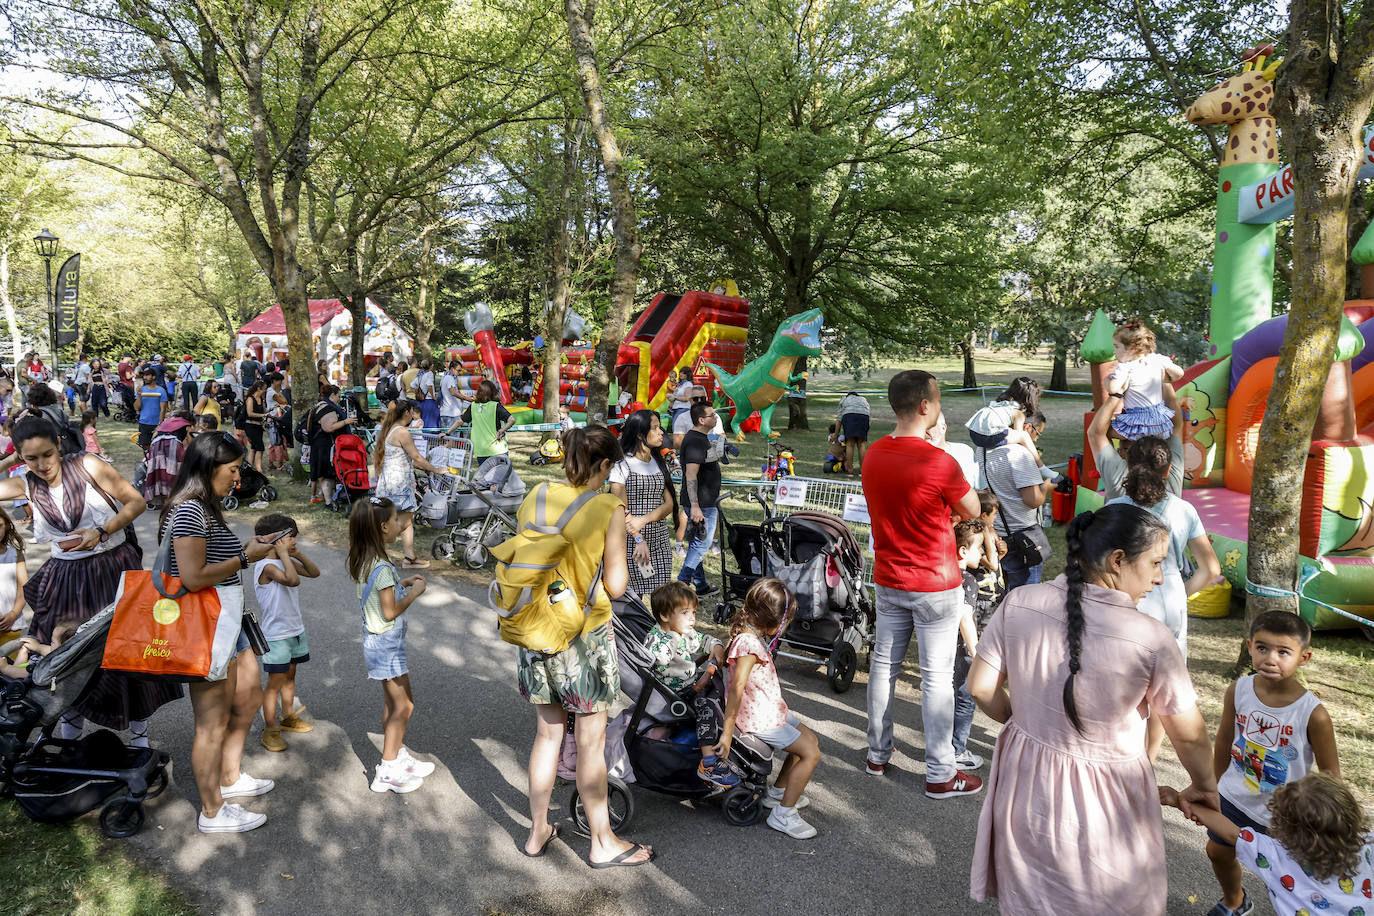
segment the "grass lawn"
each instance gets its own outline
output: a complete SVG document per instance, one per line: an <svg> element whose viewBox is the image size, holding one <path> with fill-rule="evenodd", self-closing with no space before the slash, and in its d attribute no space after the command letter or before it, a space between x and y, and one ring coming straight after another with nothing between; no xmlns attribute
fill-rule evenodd
<svg viewBox="0 0 1374 916"><path fill-rule="evenodd" d="M28 880L10 892L7 911L18 914L79 913L187 913L195 910L157 876L128 859L116 843L102 840L93 824L49 826L31 824L12 803L0 802L0 839L11 873L25 875ZM1374 645L1354 631L1320 633L1314 642L1314 659L1305 672L1309 685L1324 700L1335 724L1345 777L1366 803L1374 801L1374 693L1369 677ZM776 418L781 440L795 451L799 476L820 477L827 430L840 395L850 388L883 388L897 367L888 365L861 379L822 370L813 372L808 404L811 430L787 430L786 407L780 407ZM1210 727L1215 729L1223 695L1243 635L1243 612L1236 602L1229 617L1218 620L1191 619L1189 667ZM347 547L346 518L310 505L306 485L280 473L273 479L282 496L272 507L295 518L305 538L343 549ZM1083 414L1091 406L1087 398L1049 395L1042 404L1049 423L1040 443L1048 463L1059 463L1082 448ZM1050 360L1008 352L979 355L979 382L1002 385L1021 373L1047 379ZM539 445L538 433L513 433L510 438L517 471L529 485L561 478L561 466L533 467L527 461ZM131 479L139 449L128 437L132 427L103 420L100 438L122 472ZM741 446L741 455L723 470L728 479L757 480L767 452L756 434ZM978 393L946 393L942 403L953 435L984 401ZM485 588L489 573L438 563L426 574ZM739 498L749 488L737 487L722 509L734 521L761 519L763 512L755 503ZM952 386L962 379L962 364L957 360L924 360L919 364ZM874 439L892 428L894 418L882 397L871 397ZM1047 576L1057 575L1063 565L1063 528L1057 527L1048 532L1057 554L1047 563ZM416 553L428 557L435 531L421 527L416 534ZM1086 388L1086 370L1070 370L1070 386ZM234 514L251 519L255 511L244 506ZM712 574L718 573L718 560L707 561ZM854 690L863 690L864 672Z"/></svg>

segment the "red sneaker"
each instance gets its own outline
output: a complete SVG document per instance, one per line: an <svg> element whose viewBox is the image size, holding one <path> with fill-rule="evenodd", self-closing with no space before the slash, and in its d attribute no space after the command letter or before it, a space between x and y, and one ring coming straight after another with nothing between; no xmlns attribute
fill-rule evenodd
<svg viewBox="0 0 1374 916"><path fill-rule="evenodd" d="M965 773L961 771L956 771L956 775L950 780L939 783L934 783L927 781L925 791L926 796L935 799L942 799L975 794L981 790L984 782L979 777Z"/></svg>
<svg viewBox="0 0 1374 916"><path fill-rule="evenodd" d="M865 765L867 774L873 776L883 776L885 773L886 763L882 763L876 762L871 759L866 757Z"/></svg>

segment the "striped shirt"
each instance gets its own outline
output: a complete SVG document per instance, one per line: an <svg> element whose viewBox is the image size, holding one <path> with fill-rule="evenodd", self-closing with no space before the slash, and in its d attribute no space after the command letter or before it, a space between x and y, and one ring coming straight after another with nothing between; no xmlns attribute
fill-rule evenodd
<svg viewBox="0 0 1374 916"><path fill-rule="evenodd" d="M978 463L981 470L986 465L986 483L1000 501L1000 513L994 524L997 533L1006 537L1009 533L1039 525L1039 510L1025 505L1020 490L1024 487L1041 485L1044 479L1035 460L1022 445L1005 445L989 451L978 450L985 453Z"/></svg>
<svg viewBox="0 0 1374 916"><path fill-rule="evenodd" d="M200 499L190 499L176 505L170 512L167 523L171 538L196 537L206 540L206 552L205 563L209 565L231 559L238 559L243 549L242 543L228 528L214 521ZM242 584L240 571L236 570L231 576L216 584L223 586ZM168 574L179 577L175 550L170 551Z"/></svg>

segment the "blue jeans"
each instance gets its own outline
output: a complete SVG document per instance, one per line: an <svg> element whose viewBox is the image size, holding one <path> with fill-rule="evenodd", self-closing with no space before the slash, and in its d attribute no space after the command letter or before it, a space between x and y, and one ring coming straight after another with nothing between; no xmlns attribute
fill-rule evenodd
<svg viewBox="0 0 1374 916"><path fill-rule="evenodd" d="M1009 591L1022 585L1040 583L1042 579L1043 563L1028 567L1020 565L1009 554L1000 560L1006 588Z"/></svg>
<svg viewBox="0 0 1374 916"><path fill-rule="evenodd" d="M703 567L703 561L714 539L718 515L717 507L701 509L705 524L704 536L694 540L689 544L683 566L678 576L678 582L694 582L699 587L708 586Z"/></svg>
<svg viewBox="0 0 1374 916"><path fill-rule="evenodd" d="M971 656L964 650L957 653L954 665L953 681L954 689L954 711L952 745L956 757L965 752L976 708L976 704L968 690L966 683L972 660Z"/></svg>
<svg viewBox="0 0 1374 916"><path fill-rule="evenodd" d="M963 602L962 586L939 592L910 592L878 585L876 632L872 650L867 701L868 723L868 758L875 763L887 763L895 748L891 706L896 682L913 633L917 634L922 698L922 718L925 741L926 781L937 784L954 778L957 771L952 742L954 714L953 676L958 634L958 615Z"/></svg>

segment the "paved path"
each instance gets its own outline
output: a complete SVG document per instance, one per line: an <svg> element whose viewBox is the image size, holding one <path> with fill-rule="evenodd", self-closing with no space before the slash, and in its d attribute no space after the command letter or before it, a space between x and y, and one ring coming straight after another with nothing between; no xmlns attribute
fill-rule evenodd
<svg viewBox="0 0 1374 916"><path fill-rule="evenodd" d="M310 735L286 735L291 749L277 755L260 748L256 726L245 759L249 772L278 780L277 789L245 806L268 814L267 825L249 834L205 836L195 830L196 800L189 764L191 713L188 701L162 708L152 721L153 740L173 755L171 788L148 806L148 822L132 846L216 913L377 914L418 913L795 913L818 914L995 912L967 897L971 851L982 797L933 802L923 796L918 689L904 678L896 700L899 752L885 779L862 773L865 732L863 673L849 694L835 695L817 667L782 659L780 672L789 702L820 735L825 756L812 781L808 817L821 831L815 839L797 842L761 825L740 829L724 823L716 804L693 805L637 790L638 815L628 839L652 843L661 854L653 866L596 872L585 865L588 843L574 836L554 843L545 859L526 859L516 850L528 826L525 767L534 717L514 686L514 650L497 639L493 617L473 590L432 577L429 592L409 612L408 656L417 706L406 745L440 765L421 790L404 796L370 793L367 782L380 756L381 689L364 677L358 610L341 551L302 544L323 570L322 579L303 585L302 600L313 660L301 668L299 694L317 727ZM1216 895L1199 830L1167 811L1171 913L1204 913ZM972 738L978 752L989 757L994 725L980 716ZM565 820L567 788L555 790L555 816ZM1182 784L1177 764L1161 765L1162 778ZM150 522L139 525L145 544L152 543ZM1248 879L1251 895L1263 900L1263 889Z"/></svg>

